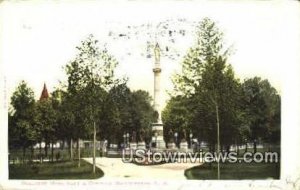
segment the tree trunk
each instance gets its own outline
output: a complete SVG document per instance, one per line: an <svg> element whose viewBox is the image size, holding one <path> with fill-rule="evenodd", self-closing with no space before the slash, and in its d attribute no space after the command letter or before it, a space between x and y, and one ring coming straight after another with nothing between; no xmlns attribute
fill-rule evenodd
<svg viewBox="0 0 300 190"><path fill-rule="evenodd" d="M51 162L53 162L54 158L54 151L53 142L52 140L51 149Z"/></svg>
<svg viewBox="0 0 300 190"><path fill-rule="evenodd" d="M62 151L65 147L65 140L62 140L62 144L61 144L60 148Z"/></svg>
<svg viewBox="0 0 300 190"><path fill-rule="evenodd" d="M95 175L96 167L96 129L95 122L92 124L94 125L93 128L94 128L93 133L93 172Z"/></svg>
<svg viewBox="0 0 300 190"><path fill-rule="evenodd" d="M79 137L77 141L78 155L78 166L79 168L81 164L80 161L81 157L80 159L80 139Z"/></svg>
<svg viewBox="0 0 300 190"><path fill-rule="evenodd" d="M217 102L216 104L216 120L217 124L216 122L217 126L217 151L219 155L220 152L220 133L219 118L219 112ZM218 160L217 164L218 166L218 170L217 179L220 179L220 163Z"/></svg>
<svg viewBox="0 0 300 190"><path fill-rule="evenodd" d="M255 139L254 144L254 153L258 152L257 151L257 144Z"/></svg>
<svg viewBox="0 0 300 190"><path fill-rule="evenodd" d="M22 162L25 163L25 160L26 148L27 147L23 146L23 153Z"/></svg>
<svg viewBox="0 0 300 190"><path fill-rule="evenodd" d="M30 155L31 162L33 160L34 154L34 149L32 144L31 146L31 157Z"/></svg>
<svg viewBox="0 0 300 190"><path fill-rule="evenodd" d="M210 150L208 150L212 153L214 153L216 150L216 146L215 142L210 146Z"/></svg>
<svg viewBox="0 0 300 190"><path fill-rule="evenodd" d="M73 140L71 137L70 142L70 160L73 161Z"/></svg>
<svg viewBox="0 0 300 190"><path fill-rule="evenodd" d="M211 144L209 146L209 152L213 154L215 153L215 143ZM212 162L209 162L209 168L212 169Z"/></svg>
<svg viewBox="0 0 300 190"><path fill-rule="evenodd" d="M45 149L44 147L45 152L45 156L47 159L48 155L48 142L45 142Z"/></svg>
<svg viewBox="0 0 300 190"><path fill-rule="evenodd" d="M226 149L227 153L230 153L230 145L227 145Z"/></svg>
<svg viewBox="0 0 300 190"><path fill-rule="evenodd" d="M39 160L40 158L40 163L44 162L43 161L42 150L42 141L40 141L39 152L39 158L40 156Z"/></svg>

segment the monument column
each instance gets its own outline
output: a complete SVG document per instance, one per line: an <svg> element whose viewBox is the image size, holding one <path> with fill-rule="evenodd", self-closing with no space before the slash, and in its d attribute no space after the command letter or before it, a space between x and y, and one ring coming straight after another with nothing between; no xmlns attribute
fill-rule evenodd
<svg viewBox="0 0 300 190"><path fill-rule="evenodd" d="M155 60L155 64L153 69L154 77L154 108L157 115L157 120L156 122L152 124L152 134L153 132L152 140L152 144L156 144L156 146L155 147L159 149L164 149L165 147L165 142L163 138L163 126L161 118L160 95L161 95L160 88L160 80L161 70L162 72L160 65L160 49L158 43L157 43L154 49Z"/></svg>

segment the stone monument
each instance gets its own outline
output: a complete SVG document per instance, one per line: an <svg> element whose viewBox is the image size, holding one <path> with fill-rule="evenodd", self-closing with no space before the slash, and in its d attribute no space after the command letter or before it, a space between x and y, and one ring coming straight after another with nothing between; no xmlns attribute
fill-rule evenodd
<svg viewBox="0 0 300 190"><path fill-rule="evenodd" d="M159 43L157 43L154 49L155 61L155 65L153 69L154 77L154 108L157 115L157 117L156 122L152 123L152 137L151 142L152 146L155 145L154 148L161 149L165 149L166 147L166 145L163 136L163 124L161 118L160 96L161 95L160 88L160 80L161 70L162 72L160 65L160 48L158 44Z"/></svg>

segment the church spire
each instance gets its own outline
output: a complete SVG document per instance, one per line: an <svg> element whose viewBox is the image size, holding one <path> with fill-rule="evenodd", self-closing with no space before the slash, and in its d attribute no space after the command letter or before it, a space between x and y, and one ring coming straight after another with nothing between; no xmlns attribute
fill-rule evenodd
<svg viewBox="0 0 300 190"><path fill-rule="evenodd" d="M44 85L40 98L40 100L43 100L48 99L49 96L47 88L45 82Z"/></svg>

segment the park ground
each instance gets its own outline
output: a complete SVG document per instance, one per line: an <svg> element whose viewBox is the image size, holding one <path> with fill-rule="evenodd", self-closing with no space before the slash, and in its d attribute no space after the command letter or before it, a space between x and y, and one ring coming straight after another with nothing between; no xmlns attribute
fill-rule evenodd
<svg viewBox="0 0 300 190"><path fill-rule="evenodd" d="M153 165L149 165L145 166L132 163L123 163L121 158L114 158L98 157L96 160L96 174L92 174L92 158L83 158L81 161L81 167L78 167L78 161L66 161L38 164L39 163L31 164L15 164L9 166L9 178L12 179L89 179L116 179L120 178L141 179L162 179L166 180L171 179L194 179L203 180L216 179L217 173L217 168L216 163L211 164L205 163L168 163ZM221 179L280 179L280 163L238 163L234 164L230 163L221 163Z"/></svg>
<svg viewBox="0 0 300 190"><path fill-rule="evenodd" d="M50 155L44 163L33 162L9 164L9 179L99 179L97 178L106 179L122 178L139 179L196 179L200 180L209 179L216 179L217 173L216 163L211 164L198 162L194 163L167 163L151 165L140 165L132 163L124 163L120 157L116 158L100 157L100 154L97 154L96 163L96 174L92 174L92 165L91 150L87 150L82 151L81 167L78 167L78 160L76 160L76 155L74 161L69 161L67 151L60 151L60 159L57 161L54 155L54 162L51 162ZM280 159L278 163L221 163L221 179L280 179ZM21 157L22 155L20 151L12 152L11 158ZM264 152L268 149L259 149L258 152ZM26 157L30 158L30 152L26 152ZM280 152L280 149L275 149L272 151ZM54 154L56 156L59 150L55 150ZM250 148L248 151L253 152ZM38 152L33 153L37 154Z"/></svg>

